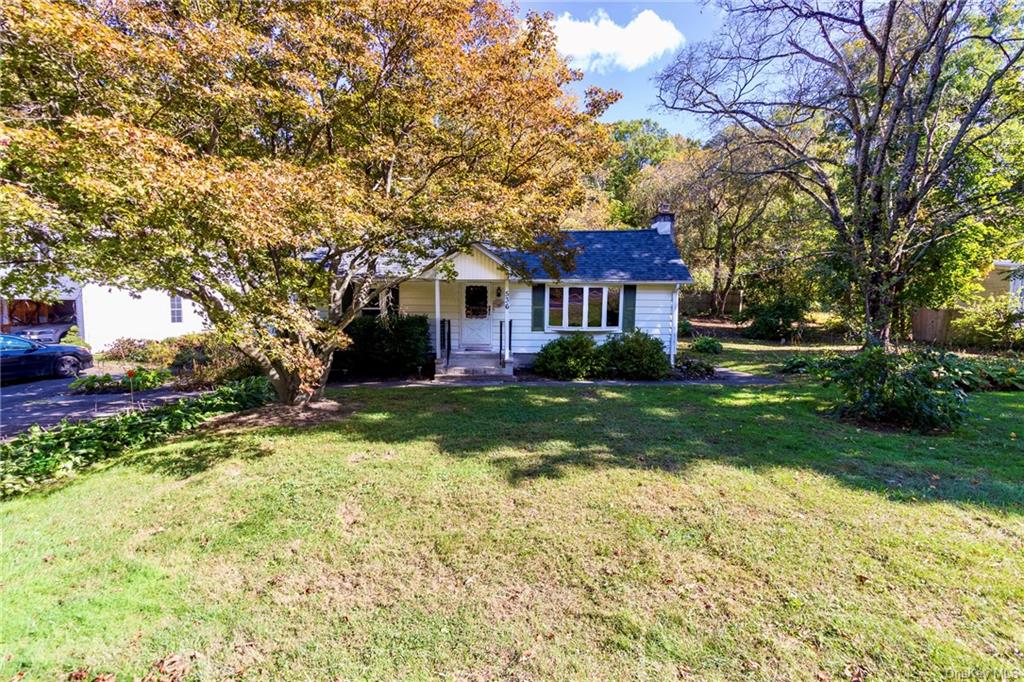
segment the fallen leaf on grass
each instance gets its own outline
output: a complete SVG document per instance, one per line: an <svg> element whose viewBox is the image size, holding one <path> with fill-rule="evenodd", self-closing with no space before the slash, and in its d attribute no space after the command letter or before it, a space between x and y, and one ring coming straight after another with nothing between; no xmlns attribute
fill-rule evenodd
<svg viewBox="0 0 1024 682"><path fill-rule="evenodd" d="M844 668L844 672L850 681L851 682L865 682L868 678L868 672L866 668L859 664L849 664Z"/></svg>
<svg viewBox="0 0 1024 682"><path fill-rule="evenodd" d="M184 679L190 669L191 663L196 657L195 652L187 655L175 654L170 654L154 663L150 672L143 678L141 682L179 682Z"/></svg>

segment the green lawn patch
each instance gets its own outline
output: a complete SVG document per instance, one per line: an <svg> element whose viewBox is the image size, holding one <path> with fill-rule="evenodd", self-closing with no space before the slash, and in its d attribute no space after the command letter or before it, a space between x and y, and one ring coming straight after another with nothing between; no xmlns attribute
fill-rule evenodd
<svg viewBox="0 0 1024 682"><path fill-rule="evenodd" d="M1024 666L1024 456L1021 394L989 393L974 396L968 426L948 437L869 431L823 417L817 410L830 394L807 380L768 387L725 387L709 385L358 389L332 393L346 408L299 426L271 418L206 427L159 447L135 452L63 485L0 503L3 544L0 593L0 678L54 679L76 670L140 677L168 655L181 655L194 679L454 678L575 679L845 679L863 669L875 679L929 679L969 670L1008 674Z"/></svg>

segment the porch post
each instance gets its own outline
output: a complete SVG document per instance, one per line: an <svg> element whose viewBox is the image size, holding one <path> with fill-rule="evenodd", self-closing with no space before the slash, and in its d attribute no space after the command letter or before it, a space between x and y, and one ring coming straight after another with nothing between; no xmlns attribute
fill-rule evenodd
<svg viewBox="0 0 1024 682"><path fill-rule="evenodd" d="M679 298L680 290L680 286L677 282L674 289L672 312L672 327L670 336L671 340L670 354L670 363L674 368L677 353L678 339Z"/></svg>
<svg viewBox="0 0 1024 682"><path fill-rule="evenodd" d="M436 358L439 359L442 357L442 328L441 309L440 286L440 278L435 274L434 286L435 306L436 338L435 348L436 352Z"/></svg>
<svg viewBox="0 0 1024 682"><path fill-rule="evenodd" d="M505 327L504 335L507 340L503 350L504 354L504 358L506 362L511 359L511 346L512 340L511 335L511 331L509 327L510 313L510 300L509 279L505 278L503 294L504 312L504 319L502 323Z"/></svg>

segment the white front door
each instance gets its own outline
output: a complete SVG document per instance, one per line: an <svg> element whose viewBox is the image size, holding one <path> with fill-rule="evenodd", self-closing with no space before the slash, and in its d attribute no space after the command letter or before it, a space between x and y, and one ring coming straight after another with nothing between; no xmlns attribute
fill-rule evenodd
<svg viewBox="0 0 1024 682"><path fill-rule="evenodd" d="M485 285L471 285L464 286L464 300L461 336L461 343L463 350L491 350L490 297L489 287Z"/></svg>

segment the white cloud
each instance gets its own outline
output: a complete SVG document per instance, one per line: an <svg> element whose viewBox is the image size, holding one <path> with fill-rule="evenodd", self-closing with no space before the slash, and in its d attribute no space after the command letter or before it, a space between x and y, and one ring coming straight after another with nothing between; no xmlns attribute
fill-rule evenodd
<svg viewBox="0 0 1024 682"><path fill-rule="evenodd" d="M567 12L558 17L553 24L558 40L558 48L561 53L573 60L574 65L585 70L602 72L615 66L632 72L682 45L685 38L672 22L661 18L652 10L646 8L623 27L614 22L604 10L599 9L590 20L576 20Z"/></svg>

